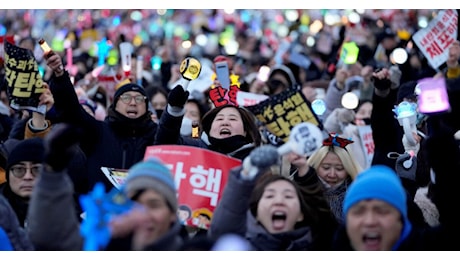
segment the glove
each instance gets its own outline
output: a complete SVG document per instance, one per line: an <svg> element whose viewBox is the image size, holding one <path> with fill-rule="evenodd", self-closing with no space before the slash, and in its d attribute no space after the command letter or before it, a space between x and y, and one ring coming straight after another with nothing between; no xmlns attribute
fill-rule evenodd
<svg viewBox="0 0 460 260"><path fill-rule="evenodd" d="M189 93L188 91L184 91L184 88L180 85L178 85L170 91L168 95L168 104L173 107L176 107L183 108L185 104L188 99Z"/></svg>
<svg viewBox="0 0 460 260"><path fill-rule="evenodd" d="M263 172L269 169L273 165L281 165L281 159L276 147L272 145L263 145L252 150L250 154L244 159L243 164L243 169L242 174L245 179L253 179L258 173Z"/></svg>
<svg viewBox="0 0 460 260"><path fill-rule="evenodd" d="M408 179L414 181L415 181L416 177L417 162L417 158L416 156L412 156L408 153L404 153L399 156L396 160L396 165L395 169L397 174L402 178Z"/></svg>
<svg viewBox="0 0 460 260"><path fill-rule="evenodd" d="M65 169L72 158L74 156L76 147L75 146L79 141L81 137L81 130L74 126L68 124L60 123L53 126L49 133L45 136L44 140L45 150L45 163L49 165L54 172L59 172Z"/></svg>
<svg viewBox="0 0 460 260"><path fill-rule="evenodd" d="M374 85L374 87L380 90L385 90L390 88L392 83L390 79L387 78L381 79L378 78L373 76L372 79L372 81Z"/></svg>
<svg viewBox="0 0 460 260"><path fill-rule="evenodd" d="M344 108L338 108L338 112L337 117L341 123L348 124L350 123L354 120L355 116L355 112L353 110Z"/></svg>

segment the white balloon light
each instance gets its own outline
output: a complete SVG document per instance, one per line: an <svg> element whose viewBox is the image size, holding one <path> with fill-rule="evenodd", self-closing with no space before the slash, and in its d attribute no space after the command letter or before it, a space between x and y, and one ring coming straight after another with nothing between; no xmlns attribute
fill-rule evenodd
<svg viewBox="0 0 460 260"><path fill-rule="evenodd" d="M341 102L343 107L347 109L354 109L358 106L359 100L358 96L355 94L351 92L346 92L342 97Z"/></svg>
<svg viewBox="0 0 460 260"><path fill-rule="evenodd" d="M401 48L397 48L392 52L391 57L394 62L398 64L404 64L407 60L408 59L408 55L405 49Z"/></svg>

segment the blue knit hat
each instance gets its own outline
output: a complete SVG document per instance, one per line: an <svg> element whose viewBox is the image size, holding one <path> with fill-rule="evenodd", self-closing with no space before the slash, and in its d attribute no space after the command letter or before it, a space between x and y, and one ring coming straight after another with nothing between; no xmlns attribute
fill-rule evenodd
<svg viewBox="0 0 460 260"><path fill-rule="evenodd" d="M357 175L356 179L351 184L346 193L343 206L343 213L346 219L347 212L353 205L363 200L374 199L385 201L397 209L401 213L403 221L403 229L399 240L392 249L396 249L399 245L409 234L411 230L411 224L408 219L406 199L406 193L398 176L391 168L383 165L375 165Z"/></svg>
<svg viewBox="0 0 460 260"><path fill-rule="evenodd" d="M161 194L162 194L173 212L176 212L178 203L176 193L176 188L173 176L170 170L161 161L156 158L150 158L132 166L129 170L128 175L123 188L126 194L133 194L137 191L147 189L152 189Z"/></svg>

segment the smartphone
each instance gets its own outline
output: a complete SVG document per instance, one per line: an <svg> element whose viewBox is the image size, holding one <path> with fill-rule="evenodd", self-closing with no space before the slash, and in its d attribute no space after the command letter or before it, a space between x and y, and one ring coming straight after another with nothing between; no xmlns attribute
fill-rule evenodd
<svg viewBox="0 0 460 260"><path fill-rule="evenodd" d="M216 62L215 65L217 78L223 88L228 90L230 87L230 74L228 64L226 61L219 61L221 62Z"/></svg>
<svg viewBox="0 0 460 260"><path fill-rule="evenodd" d="M302 68L307 69L309 68L311 64L311 60L306 56L298 52L293 51L293 52L290 53L289 60L294 64Z"/></svg>

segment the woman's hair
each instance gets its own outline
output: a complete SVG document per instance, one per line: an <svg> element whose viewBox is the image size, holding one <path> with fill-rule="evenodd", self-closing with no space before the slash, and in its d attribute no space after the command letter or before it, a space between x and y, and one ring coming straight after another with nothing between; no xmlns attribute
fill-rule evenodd
<svg viewBox="0 0 460 260"><path fill-rule="evenodd" d="M168 96L168 92L163 88L160 86L150 86L146 88L145 89L149 102L151 102L151 99L158 93L160 93L165 96L165 97L167 101Z"/></svg>
<svg viewBox="0 0 460 260"><path fill-rule="evenodd" d="M241 116L245 133L246 131L246 139L248 143L254 143L255 146L259 146L262 141L260 133L258 128L256 124L256 118L251 112L246 109L242 107L227 104L213 109L209 111L204 115L202 119L202 123L203 131L209 136L210 131L212 123L219 112L225 108L232 107L238 111Z"/></svg>
<svg viewBox="0 0 460 260"><path fill-rule="evenodd" d="M321 163L328 153L328 152L332 152L338 156L342 163L348 175L354 180L357 175L362 171L362 169L357 162L353 155L348 152L346 148L342 148L338 146L333 145L331 146L327 145L323 145L323 146L311 155L307 161L307 163L317 171Z"/></svg>
<svg viewBox="0 0 460 260"><path fill-rule="evenodd" d="M257 218L258 205L264 193L267 186L272 183L280 180L285 181L293 185L299 200L300 209L304 217L302 221L297 222L295 226L296 229L305 226L309 226L318 221L314 214L314 210L311 205L306 202L298 185L293 181L289 179L284 176L271 174L270 172L265 173L257 179L254 189L251 194L249 201L249 208L252 215Z"/></svg>

